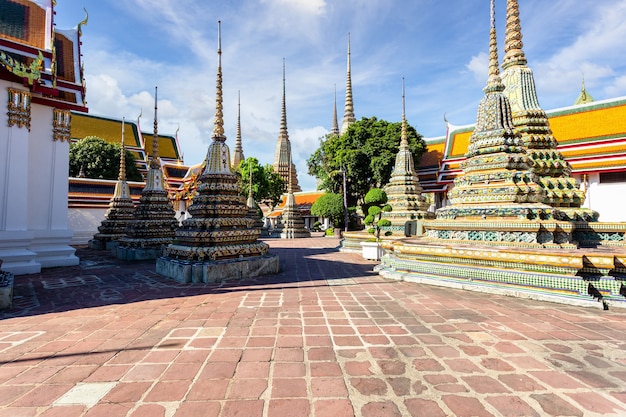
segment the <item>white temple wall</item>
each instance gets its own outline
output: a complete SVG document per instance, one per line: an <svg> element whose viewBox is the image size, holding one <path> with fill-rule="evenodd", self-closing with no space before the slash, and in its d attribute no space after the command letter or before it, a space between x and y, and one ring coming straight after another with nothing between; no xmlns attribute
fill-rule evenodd
<svg viewBox="0 0 626 417"><path fill-rule="evenodd" d="M583 207L591 209L600 213L599 221L604 222L626 222L626 182L612 183L600 183L600 174L596 173L588 174L586 197ZM582 182L581 176L573 175L576 179Z"/></svg>
<svg viewBox="0 0 626 417"><path fill-rule="evenodd" d="M29 140L29 146L28 165L31 170L28 186L28 200L29 229L35 233L29 248L37 254L37 261L44 267L76 265L80 262L75 255L75 249L70 246L70 242L73 232L67 227L69 154L69 143L62 141L53 141L53 109L47 106L32 105L31 112L31 130Z"/></svg>
<svg viewBox="0 0 626 417"><path fill-rule="evenodd" d="M69 208L68 213L68 226L73 232L73 236L70 245L87 245L88 243L98 231L98 226L100 226L105 217L108 207L103 207L101 208Z"/></svg>
<svg viewBox="0 0 626 417"><path fill-rule="evenodd" d="M0 100L0 258L3 270L14 274L35 273L40 271L41 266L36 260L36 254L28 248L35 234L28 229L28 180L30 171L28 165L29 132L27 127L9 126L8 109L8 88L18 89L26 91L21 85L0 80L0 91L5 100Z"/></svg>

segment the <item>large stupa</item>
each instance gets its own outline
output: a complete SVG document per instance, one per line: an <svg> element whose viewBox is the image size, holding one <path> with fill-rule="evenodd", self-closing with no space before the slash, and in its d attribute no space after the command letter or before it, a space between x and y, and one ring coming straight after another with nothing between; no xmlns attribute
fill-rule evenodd
<svg viewBox="0 0 626 417"><path fill-rule="evenodd" d="M118 240L126 236L126 228L128 224L133 218L134 206L126 176L126 169L125 156L126 150L125 146L124 133L125 126L124 119L122 119L122 128L119 175L115 187L114 193L110 201L108 209L101 224L98 228L98 232L94 236L88 243L89 249L104 250L110 250L115 245Z"/></svg>
<svg viewBox="0 0 626 417"><path fill-rule="evenodd" d="M402 107L401 140L394 167L389 183L384 188L388 199L387 203L392 207L392 211L383 213L384 218L390 220L392 224L391 228L400 230L408 235L416 234L411 225L413 221L434 218L434 213L428 211L429 205L422 191L414 165L413 155L409 147L408 136L408 126L405 113L405 91L403 78L402 87Z"/></svg>
<svg viewBox="0 0 626 417"><path fill-rule="evenodd" d="M146 185L142 191L140 199L134 211L133 219L128 222L126 229L126 236L120 239L117 246L112 251L115 257L126 260L135 260L154 259L160 256L163 247L172 242L178 223L167 191L164 186L163 171L158 151L157 91L155 87L154 129L151 158L146 179Z"/></svg>
<svg viewBox="0 0 626 417"><path fill-rule="evenodd" d="M559 207L555 217L564 220L577 220L594 221L598 219L598 213L580 207L585 201L585 193L574 178L570 177L571 167L557 148L557 141L554 137L546 114L539 104L533 72L528 66L523 46L518 0L507 0L505 44L504 49L505 53L502 64L502 81L505 87L504 93L510 102L512 119L514 130L522 139L532 163L531 170L539 176L539 184L544 190L543 202L553 207Z"/></svg>
<svg viewBox="0 0 626 417"><path fill-rule="evenodd" d="M205 169L198 178L197 194L188 210L192 217L183 221L182 225L176 233L176 242L169 245L165 250L165 256L157 259L156 272L181 282L218 282L275 273L279 272L279 261L277 256L269 254L269 245L257 239L262 231L255 226L255 219L247 217L248 209L245 197L241 195L237 175L232 172L229 149L225 142L223 115L221 53L221 35L218 21L218 64L216 86L216 105L214 127L212 141L207 153Z"/></svg>

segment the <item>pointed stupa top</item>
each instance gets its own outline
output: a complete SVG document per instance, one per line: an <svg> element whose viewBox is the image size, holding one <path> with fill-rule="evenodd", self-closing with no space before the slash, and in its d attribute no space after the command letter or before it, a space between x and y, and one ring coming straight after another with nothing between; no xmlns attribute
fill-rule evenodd
<svg viewBox="0 0 626 417"><path fill-rule="evenodd" d="M505 55L503 61L502 68L505 69L514 65L526 65L527 61L523 49L522 35L519 14L519 5L518 0L507 0L506 26L505 37L505 48L504 46Z"/></svg>
<svg viewBox="0 0 626 417"><path fill-rule="evenodd" d="M283 138L288 140L287 119L286 112L286 91L285 68L285 60L283 57L283 64L282 85L283 83L282 90L282 99L281 116L281 120L279 138L283 140Z"/></svg>
<svg viewBox="0 0 626 417"><path fill-rule="evenodd" d="M243 152L242 144L241 131L241 117L240 92L238 92L238 108L237 123L236 134L235 147L233 155L232 167L237 168L241 162L245 159Z"/></svg>
<svg viewBox="0 0 626 417"><path fill-rule="evenodd" d="M487 94L494 92L500 92L504 91L505 87L500 76L499 67L495 21L495 10L494 1L491 0L490 7L490 36L489 59L489 73L486 85L483 90Z"/></svg>
<svg viewBox="0 0 626 417"><path fill-rule="evenodd" d="M348 40L347 63L347 69L346 90L345 101L344 116L342 125L340 133L343 134L346 132L350 124L354 123L355 121L352 92L351 71L351 63L350 40L350 33L348 33Z"/></svg>
<svg viewBox="0 0 626 417"><path fill-rule="evenodd" d="M155 96L154 119L154 124L153 135L152 150L150 164L150 168L160 168L159 154L158 149L158 130L157 107L157 87L155 87Z"/></svg>
<svg viewBox="0 0 626 417"><path fill-rule="evenodd" d="M593 97L586 91L584 79L584 75L583 74L581 91L576 100L574 104L575 105L579 105L589 103L594 101Z"/></svg>
<svg viewBox="0 0 626 417"><path fill-rule="evenodd" d="M333 116L332 120L332 124L330 133L334 135L339 135L339 131L337 115L337 107L336 90L336 86L335 84L334 99Z"/></svg>
<svg viewBox="0 0 626 417"><path fill-rule="evenodd" d="M215 141L223 142L227 139L224 134L223 106L222 87L222 78L221 57L222 53L221 46L221 21L218 21L218 47L217 51L218 57L218 63L216 79L216 108L215 112L213 136L212 139Z"/></svg>
<svg viewBox="0 0 626 417"><path fill-rule="evenodd" d="M226 138L224 132L223 109L222 87L221 48L221 21L218 21L218 46L217 51L218 57L218 61L216 81L216 106L213 135L212 138L213 141L209 147L206 159L206 165L203 173L222 174L232 174L230 156L230 151L225 142Z"/></svg>
<svg viewBox="0 0 626 417"><path fill-rule="evenodd" d="M408 147L408 131L406 119L405 108L405 89L404 76L402 79L402 110L401 133L401 141L400 146L401 148Z"/></svg>
<svg viewBox="0 0 626 417"><path fill-rule="evenodd" d="M123 116L122 121L122 128L120 156L120 166L118 178L119 181L126 181L126 177L125 154L125 137L124 133L125 125L125 119Z"/></svg>

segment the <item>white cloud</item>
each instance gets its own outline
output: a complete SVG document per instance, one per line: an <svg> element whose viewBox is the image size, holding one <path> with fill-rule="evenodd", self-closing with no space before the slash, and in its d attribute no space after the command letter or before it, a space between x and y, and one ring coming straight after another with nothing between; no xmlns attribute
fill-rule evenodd
<svg viewBox="0 0 626 417"><path fill-rule="evenodd" d="M327 5L325 0L262 0L262 3L266 3L280 9L284 8L288 8L293 10L299 13L310 15L324 15Z"/></svg>
<svg viewBox="0 0 626 417"><path fill-rule="evenodd" d="M472 73L476 81L482 82L486 81L488 77L489 59L489 55L484 52L480 52L477 56L473 56L468 64L466 64L466 68Z"/></svg>

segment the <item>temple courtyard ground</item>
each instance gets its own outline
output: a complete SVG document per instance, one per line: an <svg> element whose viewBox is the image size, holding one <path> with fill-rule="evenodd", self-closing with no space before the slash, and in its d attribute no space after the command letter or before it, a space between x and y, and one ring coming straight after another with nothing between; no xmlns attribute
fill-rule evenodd
<svg viewBox="0 0 626 417"><path fill-rule="evenodd" d="M15 308L0 313L0 417L118 417L243 417L540 416L626 416L626 310L583 308L385 280L372 271L375 263L363 260L359 254L338 253L336 239L316 237L296 240L268 239L274 253L280 255L281 272L274 276L223 285L180 284L155 274L154 261L130 263L111 258L106 252L79 250L80 266L50 269L35 275L16 277Z"/></svg>

